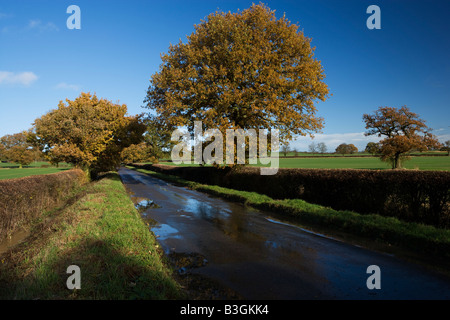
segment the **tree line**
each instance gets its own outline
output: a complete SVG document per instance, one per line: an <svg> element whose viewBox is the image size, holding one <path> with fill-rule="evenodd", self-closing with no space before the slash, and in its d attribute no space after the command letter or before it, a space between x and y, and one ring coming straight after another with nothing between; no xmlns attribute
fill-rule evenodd
<svg viewBox="0 0 450 320"><path fill-rule="evenodd" d="M257 130L275 128L280 129L280 142L285 145L296 136L312 135L323 128L325 120L317 115L316 101L325 101L329 96L329 90L325 82L325 73L320 61L315 58L311 41L297 25L293 24L284 16L277 19L274 11L262 4L253 4L250 8L234 13L217 11L195 26L195 31L187 37L187 42L170 45L167 53L161 55L162 63L158 72L152 75L144 102L148 112L132 116L127 114L127 107L87 93L82 93L74 100L61 101L56 108L36 120L30 130L16 135L2 137L0 141L0 152L6 159L23 164L29 163L36 154L43 155L52 163L66 162L84 169L94 176L100 172L114 169L122 162L132 162L144 160L155 161L176 142L169 141L174 128L185 127L192 136L194 132L194 121L202 121L205 130L217 129L224 134L227 129ZM378 145L376 153L384 160L392 162L394 168L398 168L406 153L412 149L423 150L437 147L439 143L419 116L406 108L381 107L372 114L363 115L368 135L377 135L384 138ZM335 150L339 153L358 152L354 145L343 144ZM326 152L326 145L318 143L310 151Z"/></svg>

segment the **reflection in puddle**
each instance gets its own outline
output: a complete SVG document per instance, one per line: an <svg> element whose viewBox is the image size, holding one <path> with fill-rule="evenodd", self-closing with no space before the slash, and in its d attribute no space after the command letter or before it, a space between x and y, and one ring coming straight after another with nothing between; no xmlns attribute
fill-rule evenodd
<svg viewBox="0 0 450 320"><path fill-rule="evenodd" d="M275 241L268 240L266 241L265 242L266 247L273 249L277 249L279 246L279 244Z"/></svg>
<svg viewBox="0 0 450 320"><path fill-rule="evenodd" d="M169 238L181 239L182 238L178 230L172 227L167 224L157 224L159 225L155 225L152 229L153 232L159 240L165 240Z"/></svg>
<svg viewBox="0 0 450 320"><path fill-rule="evenodd" d="M226 219L230 216L231 211L226 209L221 209L214 207L209 204L205 202L198 201L198 200L193 198L189 198L186 202L186 206L184 207L184 211L190 212L195 216L199 218L207 220Z"/></svg>
<svg viewBox="0 0 450 320"><path fill-rule="evenodd" d="M135 206L139 213L142 213L148 210L149 209L155 208L159 208L161 207L152 200L147 198L137 197L133 197L132 199Z"/></svg>

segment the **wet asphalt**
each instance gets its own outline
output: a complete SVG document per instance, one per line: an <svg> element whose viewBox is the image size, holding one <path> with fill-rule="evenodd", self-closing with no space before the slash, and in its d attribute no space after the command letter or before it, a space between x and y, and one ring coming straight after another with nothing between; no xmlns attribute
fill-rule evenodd
<svg viewBox="0 0 450 320"><path fill-rule="evenodd" d="M211 277L237 292L246 299L271 300L325 299L360 300L375 299L402 300L422 299L445 300L450 299L450 281L448 277L420 265L405 261L391 254L380 253L309 231L304 228L278 220L269 213L251 209L245 206L182 187L176 186L150 176L125 168L120 168L119 174L133 201L140 209L143 219L149 222L150 228L166 253L196 253L205 258L204 266L188 271ZM380 272L368 271L369 266L377 266ZM369 289L376 283L380 288Z"/></svg>

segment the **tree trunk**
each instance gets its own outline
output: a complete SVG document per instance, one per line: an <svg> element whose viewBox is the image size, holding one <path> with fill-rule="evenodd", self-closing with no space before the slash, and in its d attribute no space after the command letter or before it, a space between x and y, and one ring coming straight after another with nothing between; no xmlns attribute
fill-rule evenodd
<svg viewBox="0 0 450 320"><path fill-rule="evenodd" d="M400 167L400 154L398 153L396 153L394 157L393 169L399 169Z"/></svg>

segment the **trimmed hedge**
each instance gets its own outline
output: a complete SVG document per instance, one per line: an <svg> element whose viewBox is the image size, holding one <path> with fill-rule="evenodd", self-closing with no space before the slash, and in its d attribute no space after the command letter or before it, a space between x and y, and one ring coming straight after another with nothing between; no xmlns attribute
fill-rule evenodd
<svg viewBox="0 0 450 320"><path fill-rule="evenodd" d="M59 205L64 198L76 186L88 182L85 173L79 169L71 169L73 170L44 175L39 175L21 178L4 180L0 180L0 241L17 230L18 226L25 225L41 215L44 211L52 209Z"/></svg>
<svg viewBox="0 0 450 320"><path fill-rule="evenodd" d="M260 175L260 169L253 167L242 167L237 170L223 169L217 169L213 167L178 167L158 164L135 166L167 174L177 175L187 180L191 180L201 183L220 186L245 191L251 191L267 195L275 199L302 199L308 202L330 207L337 210L349 210L364 214L377 214L396 217L402 220L427 224L442 228L450 228L450 172L440 171L392 170L327 169L290 169L280 168L276 175Z"/></svg>

